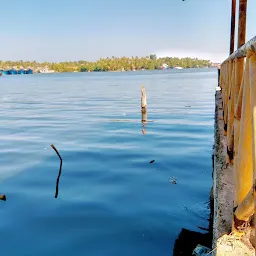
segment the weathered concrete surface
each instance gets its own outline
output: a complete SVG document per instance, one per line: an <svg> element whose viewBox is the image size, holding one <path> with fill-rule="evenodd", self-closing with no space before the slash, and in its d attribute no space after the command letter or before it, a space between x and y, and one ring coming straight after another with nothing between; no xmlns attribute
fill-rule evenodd
<svg viewBox="0 0 256 256"><path fill-rule="evenodd" d="M225 166L226 157L225 150L227 146L226 140L226 136L224 136L224 129L223 112L222 105L221 92L216 90L216 97L215 120L215 134L214 157L213 187L214 201L214 210L213 233L213 248L216 248L216 243L218 238L225 234L230 234L232 226L233 204L233 195L234 191L233 176L233 170L232 166Z"/></svg>
<svg viewBox="0 0 256 256"><path fill-rule="evenodd" d="M218 256L251 255L255 255L255 251L250 242L250 235L242 238L240 238L235 235L231 234L232 227L233 211L234 186L233 165L226 165L226 153L227 143L226 136L224 136L224 126L221 93L218 88L216 91L215 126L215 134L214 157L213 184L214 210L213 219L213 241L212 248L214 248L212 254Z"/></svg>
<svg viewBox="0 0 256 256"><path fill-rule="evenodd" d="M239 239L238 237L231 235L224 235L217 240L216 255L217 256L250 256L255 255L254 249L242 239Z"/></svg>

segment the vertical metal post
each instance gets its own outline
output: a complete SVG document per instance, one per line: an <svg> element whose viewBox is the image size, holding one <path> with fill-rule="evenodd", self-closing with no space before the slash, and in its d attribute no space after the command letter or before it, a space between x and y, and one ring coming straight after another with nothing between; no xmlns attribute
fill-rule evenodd
<svg viewBox="0 0 256 256"><path fill-rule="evenodd" d="M235 28L236 12L236 0L232 0L231 13L231 23L230 40L230 56L234 51L234 44Z"/></svg>
<svg viewBox="0 0 256 256"><path fill-rule="evenodd" d="M239 14L238 31L238 41L237 48L239 48L243 45L245 44L246 34L246 23L247 5L247 0L240 0L239 3Z"/></svg>

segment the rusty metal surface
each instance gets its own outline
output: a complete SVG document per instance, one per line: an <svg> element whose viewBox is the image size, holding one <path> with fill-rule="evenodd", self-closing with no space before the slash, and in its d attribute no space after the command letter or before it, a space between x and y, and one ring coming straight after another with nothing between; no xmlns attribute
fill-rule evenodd
<svg viewBox="0 0 256 256"><path fill-rule="evenodd" d="M234 51L234 45L235 29L236 13L236 0L232 0L231 11L231 22L230 39L230 56Z"/></svg>
<svg viewBox="0 0 256 256"><path fill-rule="evenodd" d="M252 38L252 39L242 46L236 51L227 58L222 64L222 65L228 61L233 60L237 58L241 58L246 57L246 55L249 49L250 50L255 51L256 53L256 36Z"/></svg>
<svg viewBox="0 0 256 256"><path fill-rule="evenodd" d="M238 29L238 36L237 47L238 49L247 42L245 41L246 37L246 25L247 7L247 0L240 0L239 3L239 12Z"/></svg>

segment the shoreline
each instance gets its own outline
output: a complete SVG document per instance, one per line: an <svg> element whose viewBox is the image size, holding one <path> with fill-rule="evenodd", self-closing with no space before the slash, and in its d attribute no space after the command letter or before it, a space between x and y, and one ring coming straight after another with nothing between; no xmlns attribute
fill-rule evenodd
<svg viewBox="0 0 256 256"><path fill-rule="evenodd" d="M5 74L0 72L2 76L9 76L24 75L41 74L48 74L65 73L115 73L140 72L157 71L167 71L172 70L179 71L191 69L195 70L200 69L198 70L204 69L208 69L212 70L217 68L215 67L204 67L200 68L181 68L183 69L176 68L160 69L156 69L150 70L152 69L136 70L129 70L107 71L66 71L58 72L60 71L48 72L35 72L28 74Z"/></svg>

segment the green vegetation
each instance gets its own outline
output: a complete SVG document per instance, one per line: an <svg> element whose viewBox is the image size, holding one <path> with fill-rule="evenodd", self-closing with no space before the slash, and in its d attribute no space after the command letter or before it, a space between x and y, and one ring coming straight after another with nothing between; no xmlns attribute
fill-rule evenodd
<svg viewBox="0 0 256 256"><path fill-rule="evenodd" d="M18 69L21 68L32 68L36 72L40 72L41 69L46 69L53 70L57 72L72 72L76 71L80 72L95 71L125 71L146 69L147 70L152 70L160 68L165 62L169 67L173 66L179 66L185 68L207 67L211 66L211 62L208 60L202 60L195 58L177 58L175 57L157 58L155 54L152 54L148 57L141 57L143 58L136 57L126 58L128 57L117 58L115 57L103 59L93 62L81 61L53 63L47 62L41 63L25 61L0 61L0 69L8 69L14 67Z"/></svg>

